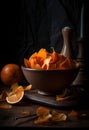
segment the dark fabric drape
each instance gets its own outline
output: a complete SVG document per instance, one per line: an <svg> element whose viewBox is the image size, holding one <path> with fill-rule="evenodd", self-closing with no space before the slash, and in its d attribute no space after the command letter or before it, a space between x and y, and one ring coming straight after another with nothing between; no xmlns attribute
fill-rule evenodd
<svg viewBox="0 0 89 130"><path fill-rule="evenodd" d="M74 31L73 36L73 41L72 39L73 46L76 54L77 56L78 50L76 40L79 37L80 33L80 11L82 3L83 2L84 2L86 11L85 17L85 34L88 38L88 29L89 25L88 18L88 10L87 1L85 0L59 0L33 0L18 0L16 1L10 1L6 2L6 6L5 19L6 23L5 26L8 26L7 30L8 30L6 35L8 35L7 42L3 44L1 48L2 53L4 49L6 55L2 57L2 55L0 55L2 63L3 64L12 62L20 64L24 63L23 62L23 58L26 57L28 58L33 52L38 51L41 47L45 48L49 51L51 51L51 47L55 47L53 48L58 52L60 52L63 44L63 40L61 32L61 30L64 26L68 26L72 27Z"/></svg>

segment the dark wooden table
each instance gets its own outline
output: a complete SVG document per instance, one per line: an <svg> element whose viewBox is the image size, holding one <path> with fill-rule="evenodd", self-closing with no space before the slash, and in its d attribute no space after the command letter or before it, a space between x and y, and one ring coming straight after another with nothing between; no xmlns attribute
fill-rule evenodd
<svg viewBox="0 0 89 130"><path fill-rule="evenodd" d="M62 108L62 106L58 105L58 108L57 106L53 106L53 104L48 105L48 103L44 103L44 102L42 103L33 99L33 100L26 97L24 97L19 103L12 105L12 107L8 109L0 108L0 127L23 127L40 128L88 128L89 126L89 114L88 99L85 99L86 101L84 105L84 100L82 105L74 106L71 105L71 107L66 106ZM85 116L81 118L77 118L72 120L60 121L56 123L48 124L36 124L34 123L35 119L33 116L32 118L29 116L25 118L16 119L17 117L25 115L21 113L25 113L27 112L31 114L31 115L35 114L38 107L41 107L39 106L44 106L50 108L48 109L59 111L57 112L62 112L67 114L69 111L73 110L77 111L77 112L88 116ZM0 91L1 93L2 89L6 89L1 83L0 87Z"/></svg>

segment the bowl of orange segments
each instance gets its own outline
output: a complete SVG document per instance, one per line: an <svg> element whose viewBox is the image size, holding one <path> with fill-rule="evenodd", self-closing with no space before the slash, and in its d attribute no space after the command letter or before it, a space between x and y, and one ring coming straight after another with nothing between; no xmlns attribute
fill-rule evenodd
<svg viewBox="0 0 89 130"><path fill-rule="evenodd" d="M79 63L75 60L68 57L63 56L62 54L58 53L53 49L51 53L46 50L45 48L41 48L38 52L33 53L28 59L26 58L24 58L24 63L21 67L23 73L28 83L32 84L32 89L33 89L37 90L39 94L47 95L48 94L55 94L60 93L61 90L67 87L71 86L71 85L75 79L79 71Z"/></svg>

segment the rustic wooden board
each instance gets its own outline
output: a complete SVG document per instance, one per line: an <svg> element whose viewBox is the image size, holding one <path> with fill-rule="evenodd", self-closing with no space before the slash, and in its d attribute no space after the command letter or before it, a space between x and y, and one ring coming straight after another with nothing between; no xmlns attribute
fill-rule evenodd
<svg viewBox="0 0 89 130"><path fill-rule="evenodd" d="M71 108L72 106L72 108L77 106L79 104L79 100L78 99L74 99L62 101L56 101L56 96L54 95L45 95L39 94L37 90L29 90L31 91L26 91L25 94L25 98L26 98L36 103L38 103L42 105L50 106L58 108Z"/></svg>

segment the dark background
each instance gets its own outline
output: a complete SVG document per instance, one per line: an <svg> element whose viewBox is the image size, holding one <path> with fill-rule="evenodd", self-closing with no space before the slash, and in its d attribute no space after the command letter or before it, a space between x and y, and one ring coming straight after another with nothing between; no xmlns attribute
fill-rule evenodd
<svg viewBox="0 0 89 130"><path fill-rule="evenodd" d="M85 6L84 25L84 36L87 40L86 45L86 57L88 57L89 53L88 49L89 49L88 41L89 37L88 36L89 32L88 7L89 9L88 4L86 0L36 0L14 0L12 1L3 1L2 8L3 6L3 13L1 21L2 21L1 27L3 28L2 31L3 36L4 36L1 41L0 54L0 69L4 64L9 63L14 63L23 64L23 59L24 57L28 58L33 52L37 51L41 48L45 48L49 51L51 51L51 47L55 47L53 48L58 52L60 52L62 48L63 42L61 31L64 26L69 26L73 28L73 37L72 42L76 57L78 54L78 46L77 39L80 35L80 20L81 6L83 2Z"/></svg>

